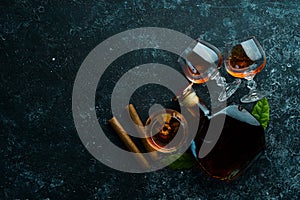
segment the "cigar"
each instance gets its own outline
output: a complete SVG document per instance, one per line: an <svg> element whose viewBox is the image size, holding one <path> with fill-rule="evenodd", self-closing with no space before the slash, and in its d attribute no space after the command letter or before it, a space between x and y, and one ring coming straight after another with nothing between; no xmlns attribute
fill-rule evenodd
<svg viewBox="0 0 300 200"><path fill-rule="evenodd" d="M130 114L131 117L133 121L137 126L135 126L137 130L141 137L142 142L147 151L150 153L151 159L156 160L158 159L158 154L154 148L147 142L146 137L145 139L146 134L143 123L140 118L133 104L129 104L126 108Z"/></svg>
<svg viewBox="0 0 300 200"><path fill-rule="evenodd" d="M114 117L109 120L109 123L116 132L127 148L132 152L136 153L137 157L136 157L138 162L143 166L148 169L150 168L150 166L148 162L145 158L132 140L119 122L115 117Z"/></svg>

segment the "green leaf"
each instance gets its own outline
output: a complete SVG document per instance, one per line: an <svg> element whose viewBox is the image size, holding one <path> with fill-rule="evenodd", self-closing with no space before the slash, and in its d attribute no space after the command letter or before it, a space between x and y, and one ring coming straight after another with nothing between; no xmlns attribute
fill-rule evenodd
<svg viewBox="0 0 300 200"><path fill-rule="evenodd" d="M267 126L270 118L270 109L269 104L267 98L262 98L264 99L259 100L255 105L252 111L252 115L258 120L265 130Z"/></svg>
<svg viewBox="0 0 300 200"><path fill-rule="evenodd" d="M190 154L186 153L183 153L179 158L169 165L168 166L169 168L178 170L181 169L189 169L194 166L195 162L195 160ZM170 156L164 160L165 162L178 157L179 156L175 154Z"/></svg>

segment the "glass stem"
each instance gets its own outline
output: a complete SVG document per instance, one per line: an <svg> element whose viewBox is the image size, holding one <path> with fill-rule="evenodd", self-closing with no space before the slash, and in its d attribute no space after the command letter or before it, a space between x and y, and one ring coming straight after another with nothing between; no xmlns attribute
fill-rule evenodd
<svg viewBox="0 0 300 200"><path fill-rule="evenodd" d="M225 88L227 86L226 79L220 75L221 74L217 71L211 78L211 80L215 80L218 86Z"/></svg>
<svg viewBox="0 0 300 200"><path fill-rule="evenodd" d="M250 79L249 81L248 79L247 86L250 90L250 92L255 91L257 86L256 82L252 79Z"/></svg>

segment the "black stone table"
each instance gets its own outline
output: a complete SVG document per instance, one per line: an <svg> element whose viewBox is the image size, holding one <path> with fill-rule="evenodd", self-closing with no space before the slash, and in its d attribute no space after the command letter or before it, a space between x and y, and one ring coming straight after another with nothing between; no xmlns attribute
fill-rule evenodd
<svg viewBox="0 0 300 200"><path fill-rule="evenodd" d="M0 199L193 199L300 199L300 154L299 149L300 109L299 105L300 49L300 1L253 1L241 0L227 1L205 0L201 1L171 0L154 1L146 0L137 0L123 1L119 0L103 1L75 0L69 1L31 0L0 0L0 108ZM72 92L74 80L82 62L92 49L109 37L126 30L149 26L173 29L194 38L201 38L224 50L224 42L254 34L265 49L267 57L267 65L255 78L259 87L271 92L268 97L271 113L269 125L266 131L266 149L262 156L237 180L231 183L225 183L213 180L202 173L197 167L187 170L173 170L166 168L150 173L134 174L116 171L96 160L86 149L79 138L72 118ZM115 61L107 70L98 84L96 107L100 123L113 142L121 144L115 134L107 124L107 120L111 117L110 102L111 91L120 77L131 68L144 63L157 62L179 69L176 55L156 49L146 49L128 53ZM160 100L167 102L166 90L152 90L150 86L143 86L134 94L133 99L138 111L145 113L148 106ZM239 103L239 98L247 92L244 81L237 93L229 100L228 104ZM222 69L222 74L230 81L234 80ZM248 104L244 107L250 110L254 104ZM148 115L143 114L143 120Z"/></svg>

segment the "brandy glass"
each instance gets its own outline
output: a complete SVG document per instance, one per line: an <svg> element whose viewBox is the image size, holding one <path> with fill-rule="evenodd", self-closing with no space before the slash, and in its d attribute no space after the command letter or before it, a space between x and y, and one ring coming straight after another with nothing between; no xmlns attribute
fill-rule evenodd
<svg viewBox="0 0 300 200"><path fill-rule="evenodd" d="M146 130L148 136L146 139L149 145L154 149L160 152L166 153L170 153L175 151L185 144L186 136L188 130L187 123L183 115L176 111L171 109L164 109L153 113L146 122L147 129Z"/></svg>
<svg viewBox="0 0 300 200"><path fill-rule="evenodd" d="M227 84L225 78L221 76L218 69L220 69L222 65L222 55L219 49L209 43L204 41L200 39L198 39L188 46L188 47L181 55L178 60L186 77L193 83L197 84L201 84L206 82L209 80L215 80L218 86L222 87L222 90L218 98L219 101L224 101L228 99L238 88L242 80L236 79L233 83Z"/></svg>
<svg viewBox="0 0 300 200"><path fill-rule="evenodd" d="M225 44L226 54L225 66L228 73L233 76L239 78L243 78L248 80L247 86L250 90L249 94L248 94L241 98L241 103L248 103L257 101L261 99L267 95L267 93L263 91L259 91L256 89L257 85L255 81L253 80L254 76L258 73L265 67L266 63L266 56L264 51L262 47L254 36L241 40L238 40Z"/></svg>

